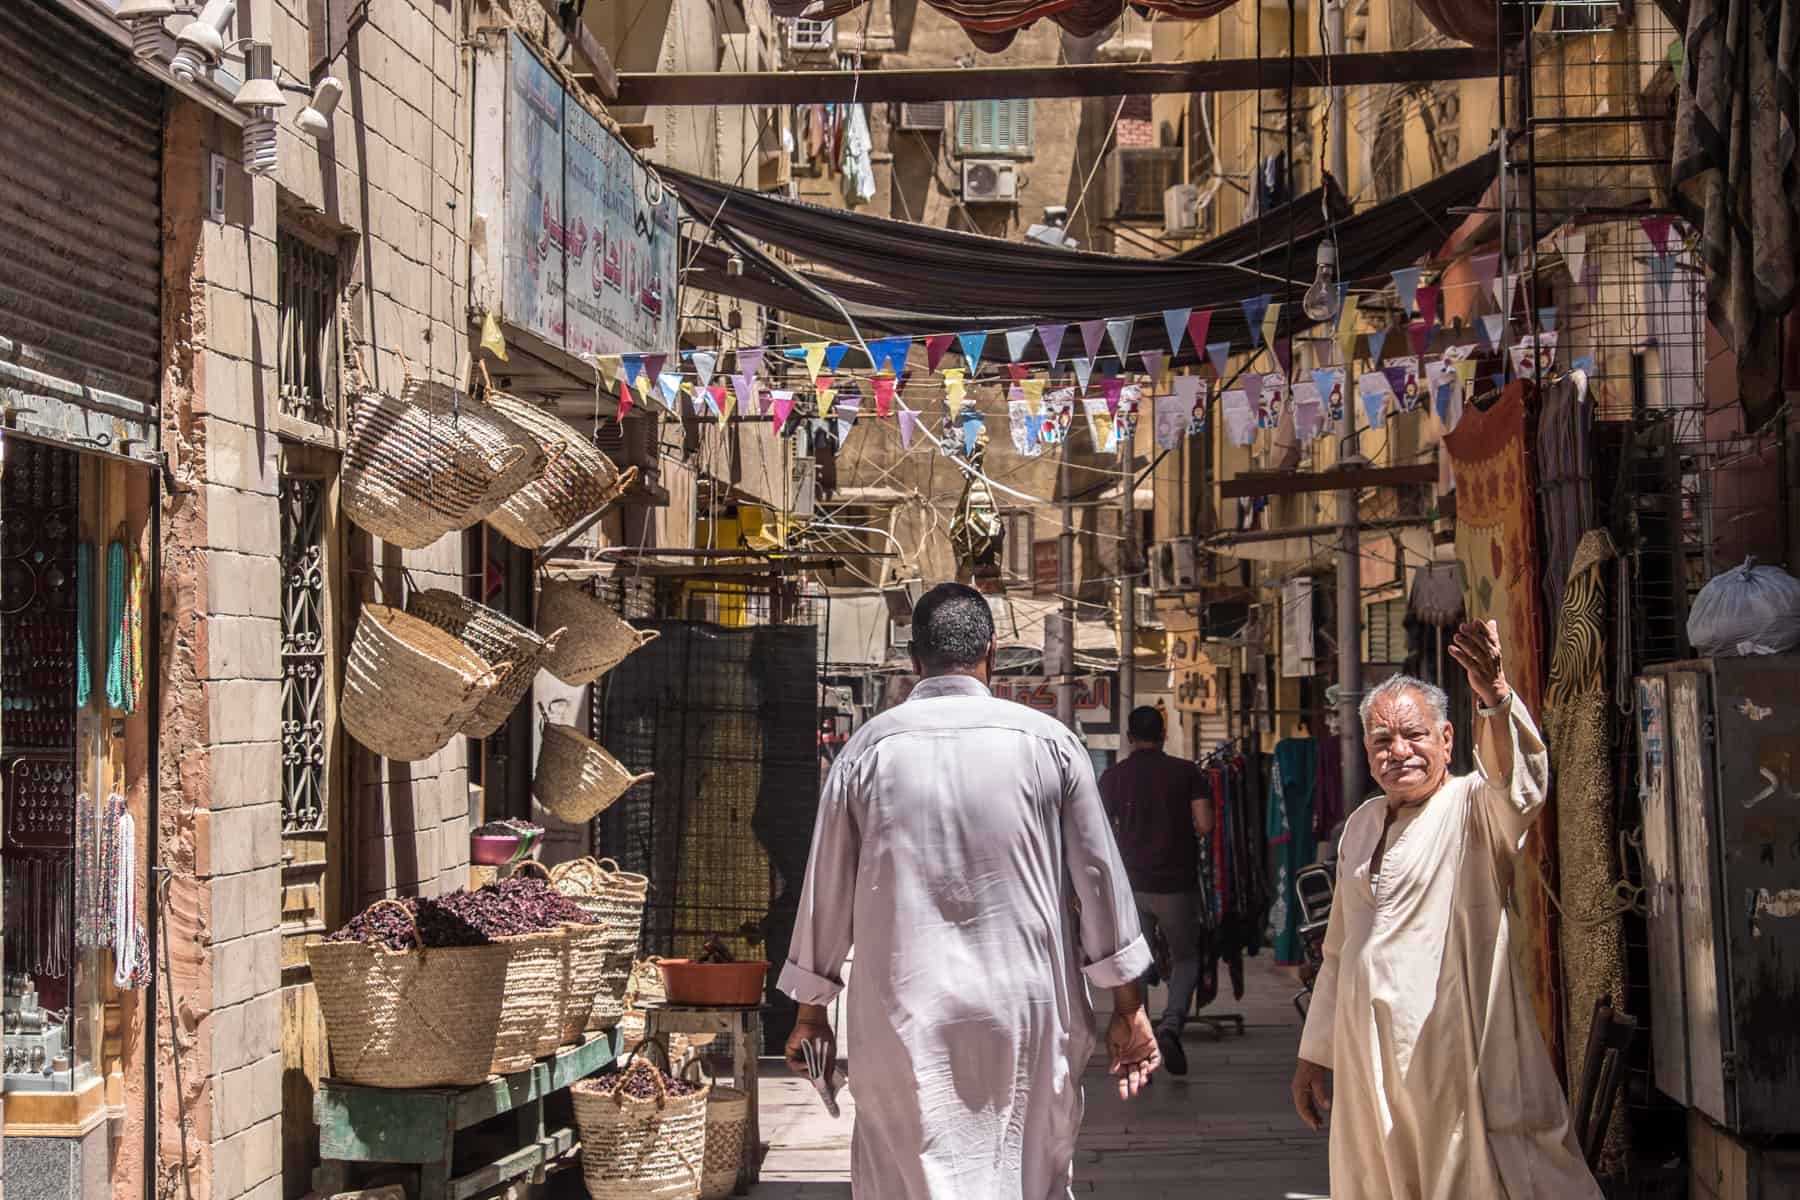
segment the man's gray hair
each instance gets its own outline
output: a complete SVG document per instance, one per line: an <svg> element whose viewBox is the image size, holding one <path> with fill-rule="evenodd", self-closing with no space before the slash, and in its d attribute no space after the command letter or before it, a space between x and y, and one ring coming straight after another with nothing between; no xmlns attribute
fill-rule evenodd
<svg viewBox="0 0 1800 1200"><path fill-rule="evenodd" d="M1359 718L1366 731L1370 709L1379 698L1392 697L1407 691L1415 692L1440 723L1448 720L1449 697L1443 689L1429 682L1403 674L1396 674L1378 684L1364 695L1359 706Z"/></svg>

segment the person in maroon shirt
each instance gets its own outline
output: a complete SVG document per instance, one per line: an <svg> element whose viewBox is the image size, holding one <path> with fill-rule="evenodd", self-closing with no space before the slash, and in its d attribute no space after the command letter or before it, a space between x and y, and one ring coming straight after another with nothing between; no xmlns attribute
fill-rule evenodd
<svg viewBox="0 0 1800 1200"><path fill-rule="evenodd" d="M1131 754L1105 772L1098 784L1139 909L1154 916L1168 943L1172 962L1166 1008L1156 1030L1165 1067L1174 1075L1185 1075L1188 1064L1179 1038L1199 982L1199 836L1210 832L1213 822L1212 805L1197 764L1164 753L1166 731L1162 714L1152 707L1138 707L1128 716L1127 731Z"/></svg>

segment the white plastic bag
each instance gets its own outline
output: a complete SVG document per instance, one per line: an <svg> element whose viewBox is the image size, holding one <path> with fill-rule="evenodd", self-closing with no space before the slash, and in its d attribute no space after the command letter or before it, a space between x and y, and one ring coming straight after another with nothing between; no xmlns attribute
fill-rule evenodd
<svg viewBox="0 0 1800 1200"><path fill-rule="evenodd" d="M1800 645L1800 582L1779 567L1757 565L1755 558L1747 558L1742 566L1717 575L1702 588L1690 612L1687 626L1689 641L1697 654L1707 656L1740 656L1778 654Z"/></svg>

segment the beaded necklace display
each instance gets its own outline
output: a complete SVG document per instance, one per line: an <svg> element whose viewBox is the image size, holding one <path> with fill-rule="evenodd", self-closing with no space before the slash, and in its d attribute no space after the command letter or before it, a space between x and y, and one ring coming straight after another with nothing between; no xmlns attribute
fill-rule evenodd
<svg viewBox="0 0 1800 1200"><path fill-rule="evenodd" d="M123 811L122 799L117 822L114 924L112 939L115 964L115 985L121 988L137 988L147 981L148 959L143 931L138 923L134 870L135 856L135 823L129 812Z"/></svg>
<svg viewBox="0 0 1800 1200"><path fill-rule="evenodd" d="M75 708L80 709L86 706L91 692L92 666L89 645L93 627L95 547L92 543L84 541L77 545L76 570L77 620L75 634Z"/></svg>
<svg viewBox="0 0 1800 1200"><path fill-rule="evenodd" d="M131 555L129 583L127 577L127 550L123 541L115 540L109 545L107 566L109 647L107 677L107 703L116 710L129 714L135 711L142 694L142 559L135 554Z"/></svg>

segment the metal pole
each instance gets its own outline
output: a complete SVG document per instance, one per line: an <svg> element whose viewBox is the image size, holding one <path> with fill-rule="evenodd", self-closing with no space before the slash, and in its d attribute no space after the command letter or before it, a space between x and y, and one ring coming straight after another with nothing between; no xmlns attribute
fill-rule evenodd
<svg viewBox="0 0 1800 1200"><path fill-rule="evenodd" d="M1119 555L1120 637L1118 681L1118 757L1122 759L1129 750L1128 726L1130 714L1135 705L1135 645L1137 629L1136 604L1136 573L1137 567L1136 522L1134 507L1134 461L1130 439L1120 438L1121 537Z"/></svg>
<svg viewBox="0 0 1800 1200"><path fill-rule="evenodd" d="M1346 88L1335 84L1328 91L1329 143L1327 149L1328 169L1340 187L1348 194L1352 191L1349 178L1347 155L1347 131ZM1326 22L1325 35L1327 56L1340 55L1345 52L1345 25L1344 0L1327 0L1324 13Z"/></svg>
<svg viewBox="0 0 1800 1200"><path fill-rule="evenodd" d="M1360 799L1363 753L1357 708L1362 687L1361 664L1360 539L1358 532L1358 492L1352 488L1336 493L1340 536L1337 558L1337 612L1339 716L1342 745L1341 774L1345 803L1350 806ZM1328 168L1341 187L1350 192L1347 146L1348 121L1344 87L1335 84L1329 91L1329 123ZM1327 57L1346 51L1344 0L1327 0L1324 12ZM1360 457L1351 389L1347 377L1344 415L1339 424L1339 461L1352 456Z"/></svg>
<svg viewBox="0 0 1800 1200"><path fill-rule="evenodd" d="M1075 584L1075 553L1074 508L1069 463L1069 434L1065 433L1062 440L1059 485L1061 497L1062 530L1059 539L1059 562L1058 593L1061 598L1060 618L1063 636L1059 644L1058 661L1053 665L1057 675L1057 719L1079 735L1075 714L1074 656Z"/></svg>

